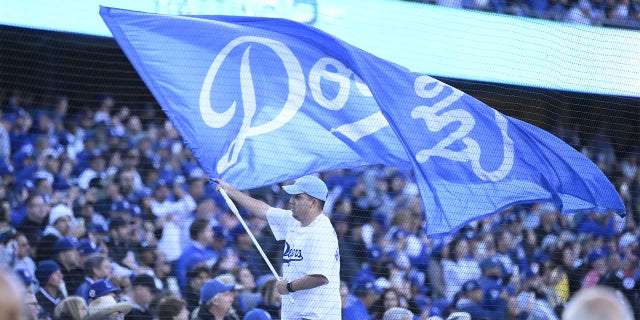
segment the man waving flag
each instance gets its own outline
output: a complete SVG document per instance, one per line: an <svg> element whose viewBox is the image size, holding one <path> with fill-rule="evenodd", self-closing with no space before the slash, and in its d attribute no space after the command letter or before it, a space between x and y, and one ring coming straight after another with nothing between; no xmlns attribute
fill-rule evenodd
<svg viewBox="0 0 640 320"><path fill-rule="evenodd" d="M591 161L554 136L530 124L505 116L474 98L429 76L411 71L377 57L312 27L283 19L217 16L167 16L102 7L100 13L116 40L210 178L220 178L242 189L250 189L321 171L372 164L381 164L413 170L424 205L428 235L448 234L470 221L494 214L514 204L549 200L564 212L580 210L611 210L624 215L624 206L614 187Z"/></svg>

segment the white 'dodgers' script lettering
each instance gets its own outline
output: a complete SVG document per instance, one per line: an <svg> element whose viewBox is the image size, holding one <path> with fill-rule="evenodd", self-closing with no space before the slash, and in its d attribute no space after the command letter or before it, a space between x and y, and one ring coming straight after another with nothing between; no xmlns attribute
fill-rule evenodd
<svg viewBox="0 0 640 320"><path fill-rule="evenodd" d="M238 135L230 145L225 156L221 158L217 165L216 170L221 173L237 162L238 156L247 138L253 136L264 134L276 130L291 120L303 104L306 93L305 79L300 65L296 58L289 48L280 42L269 39L258 37L247 36L236 38L224 47L214 60L205 77L200 95L200 110L202 118L207 125L214 128L222 128L231 120L236 110L236 101L226 110L221 113L214 111L211 106L210 94L215 77L222 64L231 50L244 43L256 43L264 45L273 50L282 60L289 79L289 94L282 111L272 120L259 126L252 127L251 123L256 111L256 100L249 59L250 46L245 49L241 60L240 75L242 98L242 103L244 110L244 115Z"/></svg>
<svg viewBox="0 0 640 320"><path fill-rule="evenodd" d="M237 162L239 154L247 138L275 131L290 121L300 109L306 97L306 81L299 61L290 49L281 42L266 38L251 36L237 37L227 44L215 58L206 75L201 89L199 105L202 118L205 124L213 128L221 128L227 125L236 113L237 102L235 101L225 110L221 112L214 111L211 105L211 94L214 81L217 73L231 51L241 45L249 43L243 53L240 68L241 97L244 114L238 134L216 166L217 172L221 173ZM495 110L496 122L501 132L503 140L503 161L499 168L490 172L485 171L480 164L481 150L480 145L473 139L468 136L475 125L475 120L470 113L462 109L450 110L438 115L440 111L450 106L465 94L451 86L452 93L431 106L418 106L412 110L411 115L414 119L422 118L431 132L439 131L452 122L459 122L461 126L431 149L424 149L416 154L416 160L421 163L428 161L430 157L436 156L460 162L470 162L473 171L480 179L494 181L502 180L512 169L514 158L513 142L507 134L507 119ZM253 44L263 45L269 48L280 58L288 77L288 97L281 111L272 120L260 125L252 126L252 122L257 110L254 82L252 78L249 55ZM320 107L333 111L341 110L347 103L351 90L352 78L357 90L364 96L371 97L371 91L361 79L339 61L326 57L318 60L309 71L309 88L313 99ZM372 134L389 125L381 112L377 111L366 117L330 130L339 133L354 142ZM446 86L429 76L422 76L417 78L414 84L416 94L422 98L431 99L437 97ZM323 79L338 84L339 88L335 97L328 98L322 90L320 84ZM447 148L460 139L466 146L464 150L456 151ZM426 90L426 86L435 83L434 89Z"/></svg>
<svg viewBox="0 0 640 320"><path fill-rule="evenodd" d="M513 167L514 157L514 148L512 139L507 134L507 119L498 112L494 110L497 124L501 131L503 142L503 161L499 168L491 172L485 171L480 164L481 148L477 141L467 136L475 126L475 120L471 114L465 110L461 109L450 110L438 115L439 112L451 105L465 94L451 86L452 93L432 106L418 106L412 110L411 115L414 119L422 118L430 131L435 132L454 122L460 122L459 128L437 144L431 149L420 150L416 155L416 161L423 163L433 156L441 157L460 162L470 162L473 171L481 180L498 181L507 176ZM417 78L414 84L415 91L418 96L424 98L434 98L444 90L445 84L426 76L422 76ZM447 148L457 140L461 140L466 146L464 150L456 151ZM432 90L426 90L425 86L436 83Z"/></svg>
<svg viewBox="0 0 640 320"><path fill-rule="evenodd" d="M205 124L213 128L222 128L230 122L236 112L237 102L235 101L223 112L215 112L211 105L211 92L215 78L220 68L231 51L242 44L249 43L263 45L271 49L281 60L287 74L289 84L287 101L279 114L273 120L258 126L252 126L252 121L257 109L254 83L252 79L249 56L251 45L246 48L243 54L240 67L241 94L244 116L237 137L233 140L224 156L219 161L216 166L217 172L221 173L237 162L239 154L247 138L271 132L278 129L290 121L298 111L304 102L306 94L306 82L300 63L288 47L282 43L271 39L250 36L236 38L224 47L215 58L206 75L201 89L199 105L201 116ZM349 69L340 62L334 59L326 57L318 60L311 69L309 75L309 87L314 101L323 108L334 111L342 109L347 102L351 88L351 77L355 77L355 85L359 92L366 96L372 96L367 86ZM360 135L367 135L389 125L379 111L371 118L377 120L377 124L364 130L359 130ZM323 94L320 83L323 79L338 84L339 90L335 97L329 98ZM329 66L335 68L336 72L327 70ZM370 126L373 121L368 121Z"/></svg>

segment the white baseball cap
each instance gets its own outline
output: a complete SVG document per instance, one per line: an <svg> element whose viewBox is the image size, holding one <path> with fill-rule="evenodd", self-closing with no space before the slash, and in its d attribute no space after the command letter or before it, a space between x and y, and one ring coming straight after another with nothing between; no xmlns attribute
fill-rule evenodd
<svg viewBox="0 0 640 320"><path fill-rule="evenodd" d="M314 198L324 201L326 201L328 194L328 189L325 183L319 178L315 176L309 175L300 178L296 180L295 184L283 186L283 189L289 194L294 195L304 193Z"/></svg>
<svg viewBox="0 0 640 320"><path fill-rule="evenodd" d="M51 209L49 215L49 223L50 225L54 225L58 219L63 218L61 217L67 216L72 219L73 219L73 213L69 207L63 204L58 204Z"/></svg>

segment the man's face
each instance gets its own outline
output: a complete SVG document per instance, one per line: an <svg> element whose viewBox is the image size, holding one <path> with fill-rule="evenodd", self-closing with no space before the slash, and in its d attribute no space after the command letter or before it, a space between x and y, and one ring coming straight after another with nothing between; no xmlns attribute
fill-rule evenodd
<svg viewBox="0 0 640 320"><path fill-rule="evenodd" d="M210 275L204 272L202 272L197 275L197 277L193 278L189 283L194 292L199 292L202 286L207 280L211 279Z"/></svg>
<svg viewBox="0 0 640 320"><path fill-rule="evenodd" d="M481 289L475 289L477 290L473 290L468 293L468 297L472 300L478 303L482 301L483 297L483 290Z"/></svg>
<svg viewBox="0 0 640 320"><path fill-rule="evenodd" d="M48 209L43 198L39 196L33 199L28 205L26 209L27 216L36 221L42 221L46 217L48 213Z"/></svg>
<svg viewBox="0 0 640 320"><path fill-rule="evenodd" d="M40 305L39 305L36 297L34 293L28 292L25 297L25 304L26 310L25 314L27 320L36 320L38 319L38 315L40 311Z"/></svg>
<svg viewBox="0 0 640 320"><path fill-rule="evenodd" d="M57 270L50 276L47 283L52 286L57 287L59 287L63 279L63 275L61 271L59 270Z"/></svg>
<svg viewBox="0 0 640 320"><path fill-rule="evenodd" d="M64 236L68 236L71 231L71 217L67 216L62 216L54 223L54 227Z"/></svg>
<svg viewBox="0 0 640 320"><path fill-rule="evenodd" d="M227 292L222 292L217 294L211 301L212 306L217 309L225 312L225 313L229 311L231 308L236 295L234 291L225 291Z"/></svg>
<svg viewBox="0 0 640 320"><path fill-rule="evenodd" d="M80 264L80 257L78 252L76 248L71 250L67 250L63 252L60 253L60 261L73 266L79 266Z"/></svg>
<svg viewBox="0 0 640 320"><path fill-rule="evenodd" d="M97 279L103 279L107 278L112 275L112 270L111 263L109 259L105 259L100 265L99 267L94 269L94 272Z"/></svg>
<svg viewBox="0 0 640 320"><path fill-rule="evenodd" d="M136 297L136 302L143 306L146 306L150 304L153 299L155 295L151 289L151 288L142 285L138 285L133 288L134 292L134 296Z"/></svg>
<svg viewBox="0 0 640 320"><path fill-rule="evenodd" d="M299 221L303 221L309 214L314 203L312 198L305 194L297 194L290 197L289 204L294 218Z"/></svg>

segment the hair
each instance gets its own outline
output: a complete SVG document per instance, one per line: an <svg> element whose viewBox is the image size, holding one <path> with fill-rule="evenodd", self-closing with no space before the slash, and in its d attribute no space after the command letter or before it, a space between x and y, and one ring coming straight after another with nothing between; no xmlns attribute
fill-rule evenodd
<svg viewBox="0 0 640 320"><path fill-rule="evenodd" d="M159 320L172 320L174 316L177 316L186 305L186 301L172 296L167 296L169 297L164 297L159 300L157 307L157 314Z"/></svg>
<svg viewBox="0 0 640 320"><path fill-rule="evenodd" d="M85 273L89 276L94 276L94 270L95 268L99 268L102 263L106 260L108 259L104 254L100 253L94 253L90 255L89 255L85 261L84 266Z"/></svg>
<svg viewBox="0 0 640 320"><path fill-rule="evenodd" d="M22 302L25 294L25 289L18 277L13 270L0 266L0 295L3 297L0 300L0 313L3 317L3 319L12 320L22 320L23 306Z"/></svg>
<svg viewBox="0 0 640 320"><path fill-rule="evenodd" d="M261 296L264 303L265 304L272 304L272 297L275 290L276 292L276 284L277 280L275 279L270 279L266 281L265 281L261 288L260 289Z"/></svg>
<svg viewBox="0 0 640 320"><path fill-rule="evenodd" d="M459 243L463 241L468 241L468 240L461 236L459 236L455 238L449 243L449 250L447 258L446 256L445 258L453 261L457 261L456 254L456 248Z"/></svg>
<svg viewBox="0 0 640 320"><path fill-rule="evenodd" d="M38 193L33 193L35 194L30 194L25 200L24 202L26 206L32 205L31 204L34 200L38 198L42 198L42 195Z"/></svg>
<svg viewBox="0 0 640 320"><path fill-rule="evenodd" d="M402 320L413 319L414 315L411 311L405 308L397 307L393 307L395 308L391 308L385 312L383 316L383 320Z"/></svg>
<svg viewBox="0 0 640 320"><path fill-rule="evenodd" d="M413 216L408 210L397 210L393 216L391 223L394 226L398 226L406 222L412 222Z"/></svg>
<svg viewBox="0 0 640 320"><path fill-rule="evenodd" d="M195 278L201 273L205 273L209 275L210 276L212 276L211 271L209 268L204 265L198 265L193 268L192 269L187 271L186 275L188 280L194 279Z"/></svg>
<svg viewBox="0 0 640 320"><path fill-rule="evenodd" d="M65 316L73 320L81 320L83 319L80 312L83 308L86 308L86 304L83 298L76 296L70 296L60 302L56 307L54 313L54 318L57 319L63 316Z"/></svg>
<svg viewBox="0 0 640 320"><path fill-rule="evenodd" d="M562 320L599 320L610 319L629 320L634 319L633 313L627 300L620 292L608 287L598 286L579 290L568 303L566 308L562 314Z"/></svg>
<svg viewBox="0 0 640 320"><path fill-rule="evenodd" d="M209 227L209 221L205 219L199 218L192 222L189 230L190 232L190 238L193 240L197 240L198 234L204 230Z"/></svg>

